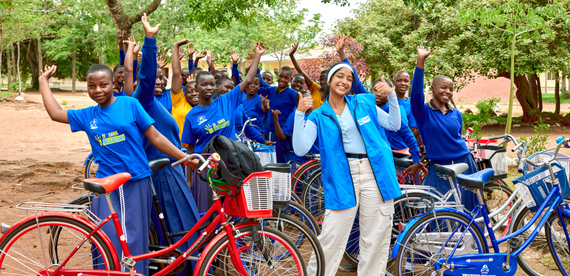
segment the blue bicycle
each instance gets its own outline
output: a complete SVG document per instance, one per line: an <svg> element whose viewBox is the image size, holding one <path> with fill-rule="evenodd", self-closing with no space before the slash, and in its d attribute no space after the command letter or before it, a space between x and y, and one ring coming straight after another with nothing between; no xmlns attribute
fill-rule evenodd
<svg viewBox="0 0 570 276"><path fill-rule="evenodd" d="M516 139L508 134L491 139L511 139L515 145L514 151L519 149L519 172L524 174L513 181L523 198L526 207L536 214L522 228L501 238L496 239L487 210L483 204L482 189L495 172L491 168L469 175L460 174L457 178L457 183L476 192L480 204L470 212L449 208L436 209L422 215L409 222L398 238L392 252L396 275L448 275L468 276L515 275L517 268L517 258L533 241L539 234L544 235L554 262L563 275L570 275L570 240L568 226L570 222L570 207L564 199L570 197L570 191L565 170L557 163L553 163L561 146L569 142L562 137L557 139L557 148L550 159L536 162L523 158L527 148L526 142L517 143ZM526 164L532 165L536 170L527 173L525 168ZM476 222L477 217L483 217L484 225ZM522 234L532 228L532 232L521 239ZM484 231L487 231L489 239L485 239ZM498 246L506 242L506 246L501 246L502 253ZM460 254L467 249L470 254ZM460 170L461 164L457 164L456 169ZM490 253L490 245L494 253Z"/></svg>

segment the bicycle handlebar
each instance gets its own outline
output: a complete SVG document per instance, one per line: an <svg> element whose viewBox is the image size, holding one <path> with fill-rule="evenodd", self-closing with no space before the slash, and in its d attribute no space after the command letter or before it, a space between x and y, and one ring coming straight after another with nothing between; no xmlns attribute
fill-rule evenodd
<svg viewBox="0 0 570 276"><path fill-rule="evenodd" d="M174 167L184 162L189 161L195 158L198 158L203 164L199 167L197 171L201 174L205 168L206 169L210 164L217 164L221 158L220 157L218 153L214 153L206 160L202 155L195 153L193 153L173 163L172 162L172 167Z"/></svg>
<svg viewBox="0 0 570 276"><path fill-rule="evenodd" d="M242 129L239 135L237 136L239 137L243 135L245 131L246 126L252 122L257 120L257 118L253 118L246 120L246 122L244 122Z"/></svg>
<svg viewBox="0 0 570 276"><path fill-rule="evenodd" d="M555 151L551 158L547 161L543 161L536 163L525 158L524 161L536 167L544 166L545 165L549 164L556 159L557 156L561 147L564 143L564 137L561 137L561 140L559 137L557 140L558 145L557 146ZM520 165L519 168L520 170Z"/></svg>

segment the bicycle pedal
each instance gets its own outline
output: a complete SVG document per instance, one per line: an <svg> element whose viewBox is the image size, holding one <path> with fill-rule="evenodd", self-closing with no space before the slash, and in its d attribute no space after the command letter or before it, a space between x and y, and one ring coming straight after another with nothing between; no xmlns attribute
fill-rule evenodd
<svg viewBox="0 0 570 276"><path fill-rule="evenodd" d="M120 265L126 268L127 269L134 269L135 263L136 263L132 258L124 257L120 263Z"/></svg>
<svg viewBox="0 0 570 276"><path fill-rule="evenodd" d="M511 249L516 250L522 245L523 241L521 239L514 237L510 239L509 239L507 244Z"/></svg>

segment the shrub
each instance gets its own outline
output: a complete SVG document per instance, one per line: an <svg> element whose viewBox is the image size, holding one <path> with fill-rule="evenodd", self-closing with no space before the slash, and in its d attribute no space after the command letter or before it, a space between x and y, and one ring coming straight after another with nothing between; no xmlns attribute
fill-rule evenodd
<svg viewBox="0 0 570 276"><path fill-rule="evenodd" d="M567 91L569 90L563 88L563 89L560 90L560 97L563 99L570 99L570 91Z"/></svg>
<svg viewBox="0 0 570 276"><path fill-rule="evenodd" d="M520 137L520 141L524 141L528 142L526 155L529 156L537 152L546 151L548 142L548 136L549 138L548 132L550 129L550 125L543 122L542 118L538 120L538 124L534 126L535 134L534 136L526 137Z"/></svg>

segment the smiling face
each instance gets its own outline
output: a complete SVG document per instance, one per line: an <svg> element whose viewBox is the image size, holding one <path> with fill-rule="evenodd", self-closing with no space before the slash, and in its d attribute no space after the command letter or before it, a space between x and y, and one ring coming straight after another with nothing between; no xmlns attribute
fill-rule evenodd
<svg viewBox="0 0 570 276"><path fill-rule="evenodd" d="M228 71L224 70L222 70L221 73L222 77L228 77L229 79L229 75Z"/></svg>
<svg viewBox="0 0 570 276"><path fill-rule="evenodd" d="M228 79L226 79L220 83L217 87L217 94L219 95L223 95L229 92L234 88L234 82Z"/></svg>
<svg viewBox="0 0 570 276"><path fill-rule="evenodd" d="M124 67L120 67L116 70L115 70L113 78L118 83L123 83L124 81Z"/></svg>
<svg viewBox="0 0 570 276"><path fill-rule="evenodd" d="M163 85L164 86L165 86L164 77L163 77L161 69L157 69L156 77L156 81L154 91L154 95L156 96L160 96L164 91Z"/></svg>
<svg viewBox="0 0 570 276"><path fill-rule="evenodd" d="M186 67L184 70L183 68L181 72L182 82L184 86L187 82L187 78L189 77L189 71Z"/></svg>
<svg viewBox="0 0 570 276"><path fill-rule="evenodd" d="M207 100L211 99L213 96L216 90L215 91L216 87L214 76L210 74L204 74L197 80L196 89L198 93L200 98Z"/></svg>
<svg viewBox="0 0 570 276"><path fill-rule="evenodd" d="M184 89L185 97L186 101L192 106L194 106L198 105L199 101L199 95L196 90L196 85L195 81L192 81L185 86L185 91Z"/></svg>
<svg viewBox="0 0 570 276"><path fill-rule="evenodd" d="M292 76L292 72L291 71L281 70L281 71L278 76L277 83L278 81L278 88L281 89L286 88L289 84L291 81Z"/></svg>
<svg viewBox="0 0 570 276"><path fill-rule="evenodd" d="M273 85L273 75L269 73L266 72L262 74L262 77L265 82L270 85Z"/></svg>
<svg viewBox="0 0 570 276"><path fill-rule="evenodd" d="M89 97L97 103L103 107L105 107L109 105L114 97L113 94L113 81L112 77L108 72L104 71L96 71L87 75L87 88Z"/></svg>
<svg viewBox="0 0 570 276"><path fill-rule="evenodd" d="M255 77L252 83L248 86L246 91L247 95L247 96L251 97L256 96L258 89L259 91L260 85L260 81L258 77Z"/></svg>
<svg viewBox="0 0 570 276"><path fill-rule="evenodd" d="M305 80L303 76L297 76L292 80L291 84L291 88L296 91L302 91L305 83Z"/></svg>
<svg viewBox="0 0 570 276"><path fill-rule="evenodd" d="M397 74L394 80L395 86L395 90L399 97L400 95L403 97L410 87L410 77L408 73L406 72L399 72L401 73Z"/></svg>
<svg viewBox="0 0 570 276"><path fill-rule="evenodd" d="M330 88L330 94L342 97L350 93L353 79L353 75L352 71L346 68L342 68L335 73L328 84Z"/></svg>
<svg viewBox="0 0 570 276"><path fill-rule="evenodd" d="M453 90L453 84L452 80L447 77L438 77L440 76L436 77L432 83L431 88L432 94L433 92L433 100L442 104L446 104L449 103L452 98L454 93Z"/></svg>

